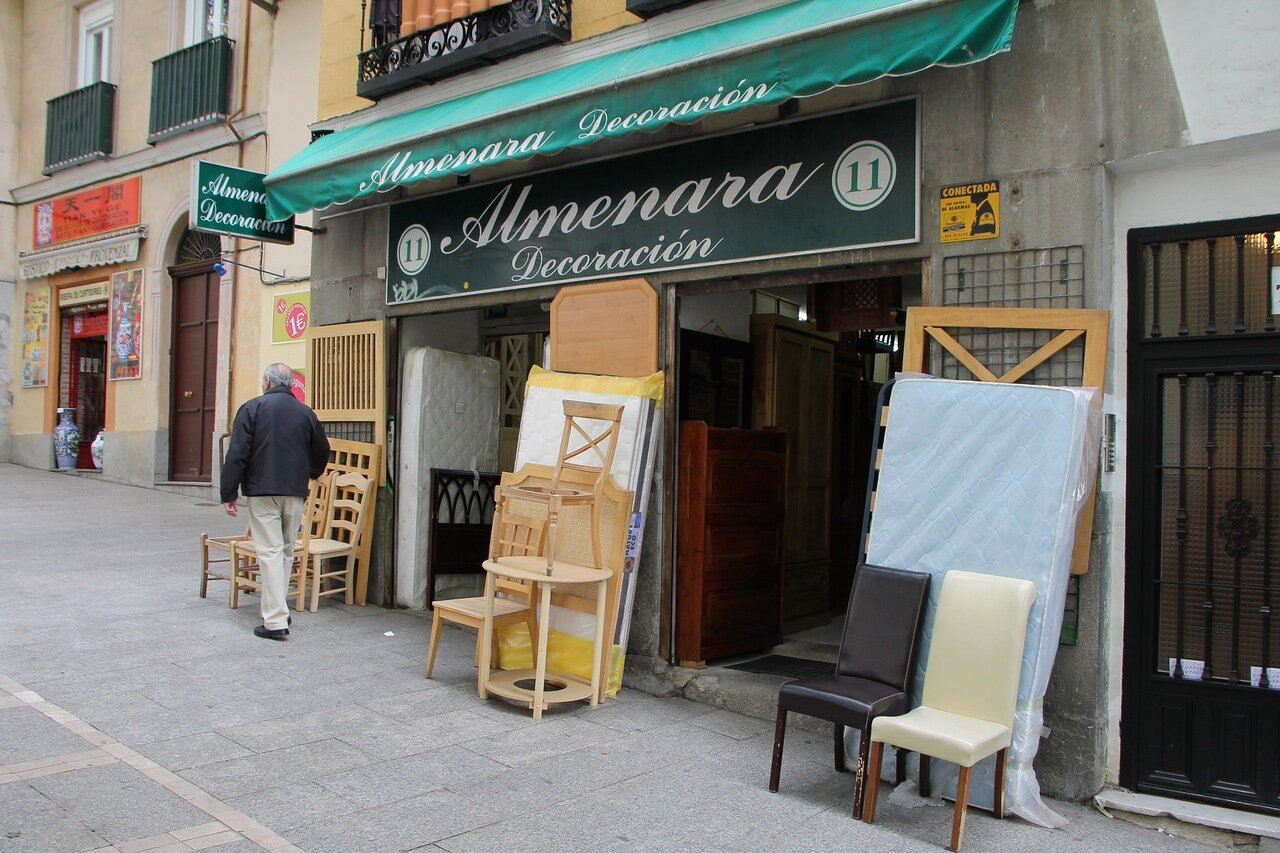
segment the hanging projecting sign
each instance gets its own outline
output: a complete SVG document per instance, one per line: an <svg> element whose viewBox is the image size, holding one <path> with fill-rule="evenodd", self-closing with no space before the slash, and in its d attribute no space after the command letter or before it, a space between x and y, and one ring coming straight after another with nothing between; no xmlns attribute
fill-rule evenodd
<svg viewBox="0 0 1280 853"><path fill-rule="evenodd" d="M996 180L944 187L940 191L940 242L945 243L998 238L1000 231L1000 199L999 184Z"/></svg>
<svg viewBox="0 0 1280 853"><path fill-rule="evenodd" d="M770 126L399 203L390 207L386 303L398 304L475 292L566 283L842 249L919 241L918 100L908 99L831 115Z"/></svg>
<svg viewBox="0 0 1280 853"><path fill-rule="evenodd" d="M279 243L292 243L294 238L294 216L276 222L267 218L263 173L206 161L194 161L192 165L191 207L189 214L189 226L192 230Z"/></svg>

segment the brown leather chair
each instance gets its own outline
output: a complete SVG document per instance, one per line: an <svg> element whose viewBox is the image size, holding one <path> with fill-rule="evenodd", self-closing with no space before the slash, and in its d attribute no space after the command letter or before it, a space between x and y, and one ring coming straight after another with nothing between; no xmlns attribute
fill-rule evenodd
<svg viewBox="0 0 1280 853"><path fill-rule="evenodd" d="M835 769L845 771L844 728L848 726L861 730L852 815L861 819L865 776L875 770L868 767L869 733L873 719L882 715L897 715L907 712L914 678L920 631L931 580L931 575L860 563L855 573L837 662L833 674L800 679L783 684L779 690L774 747L769 790L775 793L778 789L787 714L792 711L834 722Z"/></svg>

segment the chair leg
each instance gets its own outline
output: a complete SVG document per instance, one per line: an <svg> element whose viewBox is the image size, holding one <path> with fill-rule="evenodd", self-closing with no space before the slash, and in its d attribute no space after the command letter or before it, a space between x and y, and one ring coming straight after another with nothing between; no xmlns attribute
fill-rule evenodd
<svg viewBox="0 0 1280 853"><path fill-rule="evenodd" d="M864 794L865 801L863 811L863 820L868 823L873 823L874 819L879 783L879 774L878 769L881 765L883 758L884 742L871 742L870 747L870 760L865 774L866 782ZM864 733L869 737L870 732Z"/></svg>
<svg viewBox="0 0 1280 853"><path fill-rule="evenodd" d="M323 558L317 556L313 564L311 587L310 603L309 608L310 612L316 612L318 609L318 605L321 582L321 575L323 567Z"/></svg>
<svg viewBox="0 0 1280 853"><path fill-rule="evenodd" d="M200 591L199 596L204 599L207 595L207 585L209 577L208 571L209 559L207 534L201 534L202 568Z"/></svg>
<svg viewBox="0 0 1280 853"><path fill-rule="evenodd" d="M919 765L919 783L918 788L921 796L928 799L931 795L931 767L930 756L921 753Z"/></svg>
<svg viewBox="0 0 1280 853"><path fill-rule="evenodd" d="M859 742L859 749L855 777L852 817L860 820L865 806L866 780L869 775L879 776L879 763L873 767L869 753L870 744L869 733L871 721L868 721L864 728L860 733Z"/></svg>
<svg viewBox="0 0 1280 853"><path fill-rule="evenodd" d="M779 787L780 769L784 744L786 719L788 712L782 708L778 708L776 716L775 729L775 737L773 747L769 786L769 791L776 793Z"/></svg>
<svg viewBox="0 0 1280 853"><path fill-rule="evenodd" d="M307 580L309 570L309 562L308 555L304 554L299 557L299 563L298 576L295 593L295 603L294 610L301 611L305 609Z"/></svg>
<svg viewBox="0 0 1280 853"><path fill-rule="evenodd" d="M994 817L1004 819L1004 791L1008 748L1000 749L996 754L994 777L994 788L993 809Z"/></svg>
<svg viewBox="0 0 1280 853"><path fill-rule="evenodd" d="M959 851L964 830L972 771L972 767L961 767L957 781L955 808L953 819L950 850Z"/></svg>
<svg viewBox="0 0 1280 853"><path fill-rule="evenodd" d="M430 633L428 650L424 674L427 679L431 679L433 671L442 620L439 611L437 610L433 612L433 619Z"/></svg>
<svg viewBox="0 0 1280 853"><path fill-rule="evenodd" d="M833 727L833 751L834 769L838 772L844 772L847 770L844 747L844 725L840 723L835 723Z"/></svg>
<svg viewBox="0 0 1280 853"><path fill-rule="evenodd" d="M346 558L346 572L344 577L345 587L345 601L346 605L350 606L354 604L354 584L355 562L355 556L351 555Z"/></svg>
<svg viewBox="0 0 1280 853"><path fill-rule="evenodd" d="M901 785L906 778L906 762L908 751L899 747L895 747L895 784Z"/></svg>

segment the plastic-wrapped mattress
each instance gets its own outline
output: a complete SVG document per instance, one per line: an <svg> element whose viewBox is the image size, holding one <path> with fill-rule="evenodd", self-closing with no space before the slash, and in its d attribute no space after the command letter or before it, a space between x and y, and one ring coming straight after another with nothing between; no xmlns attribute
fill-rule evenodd
<svg viewBox="0 0 1280 853"><path fill-rule="evenodd" d="M410 349L405 355L398 434L400 449L396 480L397 509L395 602L400 607L420 609L426 608L426 562L428 551L431 468L469 469L494 472L498 465L497 419L499 408L499 364L495 359L422 347Z"/></svg>
<svg viewBox="0 0 1280 853"><path fill-rule="evenodd" d="M1030 616L1008 765L1006 806L1025 819L1046 826L1060 826L1066 821L1043 804L1033 766L1042 730L1042 703L1058 646L1078 515L1095 480L1100 428L1100 394L1097 390L904 377L892 389L867 554L870 563L933 573L935 577L925 618L913 705L918 703L942 575L953 568L1027 579L1036 584L1037 594ZM991 807L993 757L976 766L970 802ZM933 761L933 783L953 795L957 768Z"/></svg>

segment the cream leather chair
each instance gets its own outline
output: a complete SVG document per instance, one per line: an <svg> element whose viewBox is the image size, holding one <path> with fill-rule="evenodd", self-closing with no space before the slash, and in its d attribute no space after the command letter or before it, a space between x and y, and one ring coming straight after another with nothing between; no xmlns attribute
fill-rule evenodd
<svg viewBox="0 0 1280 853"><path fill-rule="evenodd" d="M972 768L979 761L995 753L994 814L1002 819L1004 778L1029 613L1037 592L1034 584L1026 580L954 570L945 575L934 622L920 706L899 717L878 717L872 722L870 767L863 819L873 822L883 749L886 744L920 754L920 790L928 795L930 756L959 765L950 849L959 851L963 834Z"/></svg>

